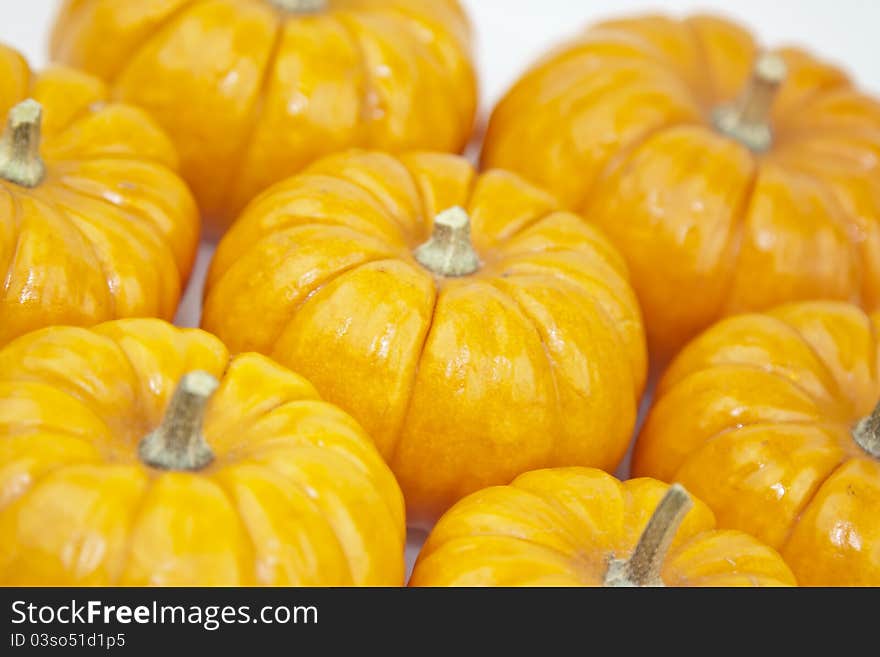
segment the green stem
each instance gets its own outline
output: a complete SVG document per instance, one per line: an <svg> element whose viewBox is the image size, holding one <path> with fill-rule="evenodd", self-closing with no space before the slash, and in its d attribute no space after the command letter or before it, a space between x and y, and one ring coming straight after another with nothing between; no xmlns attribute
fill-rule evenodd
<svg viewBox="0 0 880 657"><path fill-rule="evenodd" d="M656 508L631 556L628 560L611 560L604 582L605 587L660 587L664 586L661 576L661 570L671 544L684 518L694 504L687 491L680 484L673 484Z"/></svg>
<svg viewBox="0 0 880 657"><path fill-rule="evenodd" d="M771 108L777 94L787 75L787 68L785 62L778 54L764 53L758 58L750 81L738 100L731 105L719 108L714 112L714 123L718 131L738 141L753 151L759 153L769 150L773 144L773 136L770 120Z"/></svg>
<svg viewBox="0 0 880 657"><path fill-rule="evenodd" d="M219 385L217 379L207 372L195 371L184 375L174 392L161 425L142 440L139 446L139 456L144 463L158 469L181 471L195 471L204 468L213 460L214 455L201 432L206 405Z"/></svg>
<svg viewBox="0 0 880 657"><path fill-rule="evenodd" d="M329 0L269 0L269 2L281 10L293 13L312 13L322 11L327 8Z"/></svg>
<svg viewBox="0 0 880 657"><path fill-rule="evenodd" d="M6 129L0 137L0 178L21 186L32 188L40 184L45 175L45 167L40 155L42 115L42 106L34 100L25 100L12 108L9 113Z"/></svg>
<svg viewBox="0 0 880 657"><path fill-rule="evenodd" d="M432 238L414 252L418 262L437 276L454 277L466 276L477 271L480 266L479 257L472 244L470 235L471 225L470 218L465 210L459 207L453 207L435 217Z"/></svg>
<svg viewBox="0 0 880 657"><path fill-rule="evenodd" d="M851 432L856 443L868 454L874 458L880 459L880 404L878 404L870 415L860 421Z"/></svg>

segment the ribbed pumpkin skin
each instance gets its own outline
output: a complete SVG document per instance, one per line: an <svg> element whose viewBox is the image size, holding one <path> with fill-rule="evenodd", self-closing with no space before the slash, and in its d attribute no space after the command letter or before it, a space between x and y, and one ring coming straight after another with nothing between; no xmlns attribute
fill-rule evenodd
<svg viewBox="0 0 880 657"><path fill-rule="evenodd" d="M844 586L880 584L880 460L872 457L855 442L851 433L857 422L870 414L880 398L878 332L880 317L841 303L817 302L787 305L766 314L750 314L724 320L687 345L659 383L655 403L635 448L633 473L680 482L714 509L720 526L745 530L779 550L802 585Z"/></svg>
<svg viewBox="0 0 880 657"><path fill-rule="evenodd" d="M307 381L260 355L246 354L230 359L224 345L203 331L178 329L158 320L120 320L90 328L49 328L26 335L0 350L0 554L0 585L136 585L188 586L283 585L303 586L398 585L403 584L404 511L400 489L363 430L347 415L321 399ZM137 443L160 424L171 394L183 375L200 369L220 379L221 385L208 404L203 432L216 457L212 463L197 472L159 471L141 463Z"/></svg>
<svg viewBox="0 0 880 657"><path fill-rule="evenodd" d="M322 156L353 146L395 151L419 148L458 152L469 142L478 98L471 56L471 28L458 0L329 0L327 9L303 14L280 10L269 0L69 0L62 5L52 40L52 57L112 81L115 96L147 109L173 137L181 153L183 171L214 231L223 229L256 194Z"/></svg>
<svg viewBox="0 0 880 657"><path fill-rule="evenodd" d="M558 211L558 203L548 194L501 170L479 175L463 158L420 152L396 158L384 154L358 151L328 158L266 192L249 207L221 242L208 276L203 326L222 338L232 350L264 352L307 377L327 399L349 411L364 425L401 482L411 523L431 522L460 497L486 486L505 483L526 470L569 463L614 469L626 451L647 369L640 313L621 258L599 232L575 215ZM412 256L432 233L435 216L456 205L465 209L471 217L471 237L482 264L477 273L456 278L436 277Z"/></svg>
<svg viewBox="0 0 880 657"><path fill-rule="evenodd" d="M110 101L108 88L96 78L56 66L38 74L32 73L22 55L0 44L0 131L11 108L29 97L43 105L41 154L46 166L45 178L33 189L0 178L0 274L6 282L0 293L0 346L29 331L55 324L90 325L117 318L151 316L170 320L174 315L196 253L200 225L196 205L184 183L176 176L177 158L172 142L143 111Z"/></svg>
<svg viewBox="0 0 880 657"><path fill-rule="evenodd" d="M602 228L627 259L644 313L652 359L665 360L689 339L721 317L742 312L764 310L786 302L824 298L859 303L870 310L880 305L880 102L858 91L842 71L794 47L778 50L789 71L769 114L774 143L768 152L756 153L714 129L713 110L736 100L746 86L760 48L750 33L734 23L712 16L694 16L683 20L646 16L600 23L546 57L517 83L496 108L489 127L483 158L484 166L510 169L556 193L562 201Z"/></svg>
<svg viewBox="0 0 880 657"><path fill-rule="evenodd" d="M566 468L526 473L509 485L482 490L457 503L437 524L421 552L409 584L415 586L602 586L611 559L629 559L643 530L669 485L648 478L621 482L601 471L584 468ZM717 530L712 512L698 499L677 531L661 571L663 584L675 587L702 586L711 587L796 585L790 570L776 552L744 532Z"/></svg>

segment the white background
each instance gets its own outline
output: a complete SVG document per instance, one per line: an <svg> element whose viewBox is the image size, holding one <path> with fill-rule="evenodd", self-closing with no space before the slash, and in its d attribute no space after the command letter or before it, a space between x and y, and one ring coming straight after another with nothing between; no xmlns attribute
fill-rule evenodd
<svg viewBox="0 0 880 657"><path fill-rule="evenodd" d="M483 117L494 103L536 57L553 45L588 23L605 18L637 12L665 12L679 14L694 11L717 11L746 23L767 45L795 44L805 46L847 69L862 86L880 95L880 0L672 0L648 2L637 0L462 0L469 8L479 39L479 63L483 94ZM27 55L34 67L41 67L46 61L48 31L59 0L0 0L0 42L12 45ZM204 270L212 249L206 245L201 251L196 274L182 306L178 324L198 325L198 307ZM412 535L407 554L410 567L422 537Z"/></svg>

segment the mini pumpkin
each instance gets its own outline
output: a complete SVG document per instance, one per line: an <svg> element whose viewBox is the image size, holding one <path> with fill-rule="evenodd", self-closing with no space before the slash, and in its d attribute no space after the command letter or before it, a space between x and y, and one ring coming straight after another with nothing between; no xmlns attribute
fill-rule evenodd
<svg viewBox="0 0 880 657"><path fill-rule="evenodd" d="M404 513L400 489L364 431L347 414L321 400L310 383L260 355L246 354L230 359L219 340L199 330L179 330L159 320L118 320L92 328L50 327L24 336L0 350L0 561L0 585L333 585L399 585L403 583Z"/></svg>
<svg viewBox="0 0 880 657"><path fill-rule="evenodd" d="M372 152L357 151L328 158L273 188L253 202L220 243L208 276L203 325L236 351L264 352L307 377L329 401L339 404L363 424L398 477L405 494L409 518L415 525L432 521L459 498L484 486L505 483L529 469L572 463L613 469L626 452L646 371L644 336L638 307L621 258L602 235L576 215L560 211L553 197L505 171L491 171L479 176L462 157L420 152L399 157Z"/></svg>
<svg viewBox="0 0 880 657"><path fill-rule="evenodd" d="M701 586L710 587L795 585L795 578L778 553L745 533L715 529L714 514L679 485L671 486L649 478L621 482L602 471L584 468L546 469L521 475L511 485L481 490L458 503L437 523L418 558L409 584L413 586L596 586L616 587Z"/></svg>
<svg viewBox="0 0 880 657"><path fill-rule="evenodd" d="M555 192L564 202L601 227L627 259L644 312L651 353L662 361L700 331L725 315L767 309L784 302L822 298L860 303L870 310L880 305L880 102L859 91L841 70L795 47L764 53L747 30L719 17L701 15L679 20L657 15L602 22L543 60L514 86L494 112L485 144L484 164L511 169Z"/></svg>
<svg viewBox="0 0 880 657"><path fill-rule="evenodd" d="M470 25L457 0L180 0L66 0L58 16L51 46L53 58L86 70L112 82L115 96L147 109L173 137L180 150L184 174L214 229L223 229L256 194L322 156L354 146L399 151L418 147L459 152L470 139L477 103L476 81L472 66Z"/></svg>
<svg viewBox="0 0 880 657"><path fill-rule="evenodd" d="M779 550L803 585L880 585L880 431L878 339L880 316L868 316L856 307L842 303L816 302L787 305L768 313L744 315L722 321L689 344L668 369L657 390L656 401L635 449L633 472L682 483L713 508L721 526L746 530Z"/></svg>
<svg viewBox="0 0 880 657"><path fill-rule="evenodd" d="M29 331L55 324L89 325L121 317L144 316L172 318L193 264L200 226L196 206L185 185L174 172L178 162L172 143L142 110L108 101L106 85L93 77L55 66L38 75L32 73L20 54L0 44L0 115L7 125L0 139L0 270L6 278L0 297L0 346Z"/></svg>

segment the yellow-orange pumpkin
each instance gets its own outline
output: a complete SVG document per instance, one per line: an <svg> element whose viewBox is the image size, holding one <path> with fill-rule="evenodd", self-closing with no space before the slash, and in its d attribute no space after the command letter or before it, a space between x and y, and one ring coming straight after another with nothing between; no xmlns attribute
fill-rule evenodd
<svg viewBox="0 0 880 657"><path fill-rule="evenodd" d="M751 34L732 22L708 15L677 20L656 15L602 22L543 60L518 82L493 113L484 151L484 165L508 168L555 192L563 202L603 228L627 259L644 312L652 356L662 360L721 316L768 308L784 302L822 298L858 302L871 310L880 304L880 103L858 90L842 71L794 47L763 54Z"/></svg>
<svg viewBox="0 0 880 657"><path fill-rule="evenodd" d="M722 321L689 344L669 368L658 387L656 402L635 449L633 472L682 483L713 508L721 526L746 530L779 550L803 585L880 585L880 406L879 315L869 317L856 307L841 303L816 302L787 305L768 313L743 315Z"/></svg>
<svg viewBox="0 0 880 657"><path fill-rule="evenodd" d="M191 269L198 241L199 223L196 206L184 183L176 176L177 156L169 139L143 111L109 101L107 87L97 79L65 68L53 67L40 74L32 74L22 55L0 44L0 120L7 125L0 138L0 274L4 283L0 295L0 346L29 331L54 324L89 325L121 317L150 316L172 319Z"/></svg>
<svg viewBox="0 0 880 657"><path fill-rule="evenodd" d="M511 485L481 490L458 503L437 523L418 558L410 582L411 586L704 586L776 586L796 584L791 571L775 551L743 532L717 530L712 512L678 485L672 487L653 479L642 479L620 482L604 472L582 467L531 472L518 477Z"/></svg>
<svg viewBox="0 0 880 657"><path fill-rule="evenodd" d="M209 272L203 326L221 337L233 351L260 351L308 377L326 398L348 410L364 425L401 482L411 522L431 521L462 496L486 486L507 483L525 470L565 464L581 464L613 469L626 451L645 377L646 359L642 324L623 261L604 237L578 216L560 211L553 197L503 170L478 175L463 158L422 152L397 158L384 154L356 151L325 159L270 190L253 202L221 242Z"/></svg>
<svg viewBox="0 0 880 657"><path fill-rule="evenodd" d="M477 101L475 76L472 69L470 23L456 0L80 0L67 0L62 6L52 40L52 54L58 60L82 68L112 82L115 96L148 109L172 136L180 149L184 175L216 230L226 226L255 194L326 154L354 146L396 151L415 147L459 152L470 138Z"/></svg>
<svg viewBox="0 0 880 657"><path fill-rule="evenodd" d="M0 352L0 585L399 585L403 583L404 512L401 493L389 470L357 422L335 407L321 401L311 384L261 355L247 354L230 359L219 340L201 331L177 329L159 320L118 320L89 329L63 327L47 328L18 338Z"/></svg>

